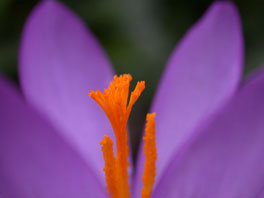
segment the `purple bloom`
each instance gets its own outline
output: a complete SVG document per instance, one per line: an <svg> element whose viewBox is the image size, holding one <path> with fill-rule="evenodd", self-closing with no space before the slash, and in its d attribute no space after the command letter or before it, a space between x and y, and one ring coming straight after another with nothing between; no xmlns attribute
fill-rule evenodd
<svg viewBox="0 0 264 198"><path fill-rule="evenodd" d="M106 133L113 139L109 122L101 110L86 94L91 90L99 89L103 90L111 80L113 73L107 57L92 34L84 26L80 19L60 3L53 1L44 1L37 6L29 18L23 34L19 63L21 84L23 91L23 95L1 76L0 81L0 197L9 198L67 198L106 197L103 168L104 164L99 142ZM152 106L152 112L156 112L157 132L156 130L158 156L156 181L152 197L167 198L242 198L263 197L264 159L262 152L264 148L264 74L262 70L240 85L243 61L243 42L239 17L235 6L229 1L220 1L213 4L198 23L188 32L173 53L163 75ZM142 150L140 150L138 162L132 182L132 197L139 197L143 164Z"/></svg>

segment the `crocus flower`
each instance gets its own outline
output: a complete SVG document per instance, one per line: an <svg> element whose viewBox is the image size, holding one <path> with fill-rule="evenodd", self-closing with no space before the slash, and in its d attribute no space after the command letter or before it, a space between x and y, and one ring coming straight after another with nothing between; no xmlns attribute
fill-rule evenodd
<svg viewBox="0 0 264 198"><path fill-rule="evenodd" d="M19 73L23 94L1 76L0 81L0 198L67 198L108 197L105 185L103 168L104 164L100 143L105 134L114 139L110 125L102 111L86 94L91 90L103 90L111 80L113 73L107 57L90 31L86 29L80 19L61 3L54 1L44 1L38 5L30 16L23 33L19 62ZM155 182L152 198L244 198L263 197L264 163L263 151L264 147L264 74L261 70L240 85L243 60L243 42L239 17L235 6L230 1L218 1L213 4L199 21L187 33L173 53L164 72L150 111L156 112L156 140L158 156ZM142 148L139 150L138 165L134 168L135 176L131 178L131 197L140 197L144 157Z"/></svg>

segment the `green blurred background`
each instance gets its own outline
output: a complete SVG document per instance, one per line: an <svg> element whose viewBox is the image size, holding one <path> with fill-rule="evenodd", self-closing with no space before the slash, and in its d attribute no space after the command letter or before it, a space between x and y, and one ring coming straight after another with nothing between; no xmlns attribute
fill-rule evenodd
<svg viewBox="0 0 264 198"><path fill-rule="evenodd" d="M146 84L147 88L132 113L132 117L130 121L133 150L135 150L143 127L145 114L148 110L157 82L171 52L179 40L193 23L199 18L212 2L212 0L129 0L125 1L121 0L64 0L62 1L78 14L96 35L107 52L117 73L131 73L135 80L146 80ZM17 70L17 57L20 37L23 25L32 8L36 5L38 1L22 0L0 0L0 71L14 80L18 83ZM261 35L264 35L263 16L264 1L250 0L252 1L235 1L240 11L243 23L246 49L245 70L245 74L264 63L264 40Z"/></svg>

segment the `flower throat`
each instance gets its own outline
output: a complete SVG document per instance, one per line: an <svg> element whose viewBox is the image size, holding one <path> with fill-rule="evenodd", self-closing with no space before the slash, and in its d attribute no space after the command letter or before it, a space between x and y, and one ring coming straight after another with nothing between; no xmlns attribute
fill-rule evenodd
<svg viewBox="0 0 264 198"><path fill-rule="evenodd" d="M132 79L131 75L125 74L118 77L116 75L107 89L105 89L103 93L98 90L96 92L92 91L88 95L94 99L103 110L107 116L112 126L116 140L116 157L113 150L113 141L109 136L105 135L103 140L99 143L102 145L102 150L105 163L105 168L104 168L106 184L107 184L107 190L111 198L130 198L130 188L128 180L129 152L128 138L127 123L133 106L145 88L145 82L143 81L138 82L133 92L131 92L129 102L128 101L130 83ZM156 169L155 164L157 157L155 138L155 113L151 114L147 114L147 121L145 131L145 136L143 137L144 143L144 151L145 157L144 172L142 177L143 183L143 187L141 191L141 198L149 198L151 195L155 177L155 171Z"/></svg>

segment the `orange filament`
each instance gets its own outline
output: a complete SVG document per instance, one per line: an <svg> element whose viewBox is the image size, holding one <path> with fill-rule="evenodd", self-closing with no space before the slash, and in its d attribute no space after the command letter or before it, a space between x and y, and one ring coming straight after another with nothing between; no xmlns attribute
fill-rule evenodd
<svg viewBox="0 0 264 198"><path fill-rule="evenodd" d="M127 122L133 106L141 94L145 87L145 82L143 81L138 82L128 101L130 83L132 79L131 75L125 74L118 77L116 75L107 90L106 88L103 93L98 90L96 92L92 91L89 94L100 106L106 114L111 123L116 139L116 157L114 156L113 147L113 142L109 136L105 136L101 142L103 154L105 162L105 167L104 169L106 178L107 190L112 198L129 198L130 196L128 180L128 171L127 171L129 164L128 160L129 156L128 135L127 128ZM145 143L145 149L146 159L143 180L144 186L142 191L142 197L149 197L151 193L155 174L155 161L157 157L155 145L155 127L154 114L148 114L147 119L146 136L144 137ZM144 196L143 195L144 190Z"/></svg>
<svg viewBox="0 0 264 198"><path fill-rule="evenodd" d="M153 114L147 114L147 121L145 131L145 136L143 137L144 143L145 165L144 163L144 173L142 178L143 182L143 187L141 193L141 197L144 198L150 198L155 180L155 174L156 168L155 164L157 157L156 145L155 138L155 113L151 113Z"/></svg>

